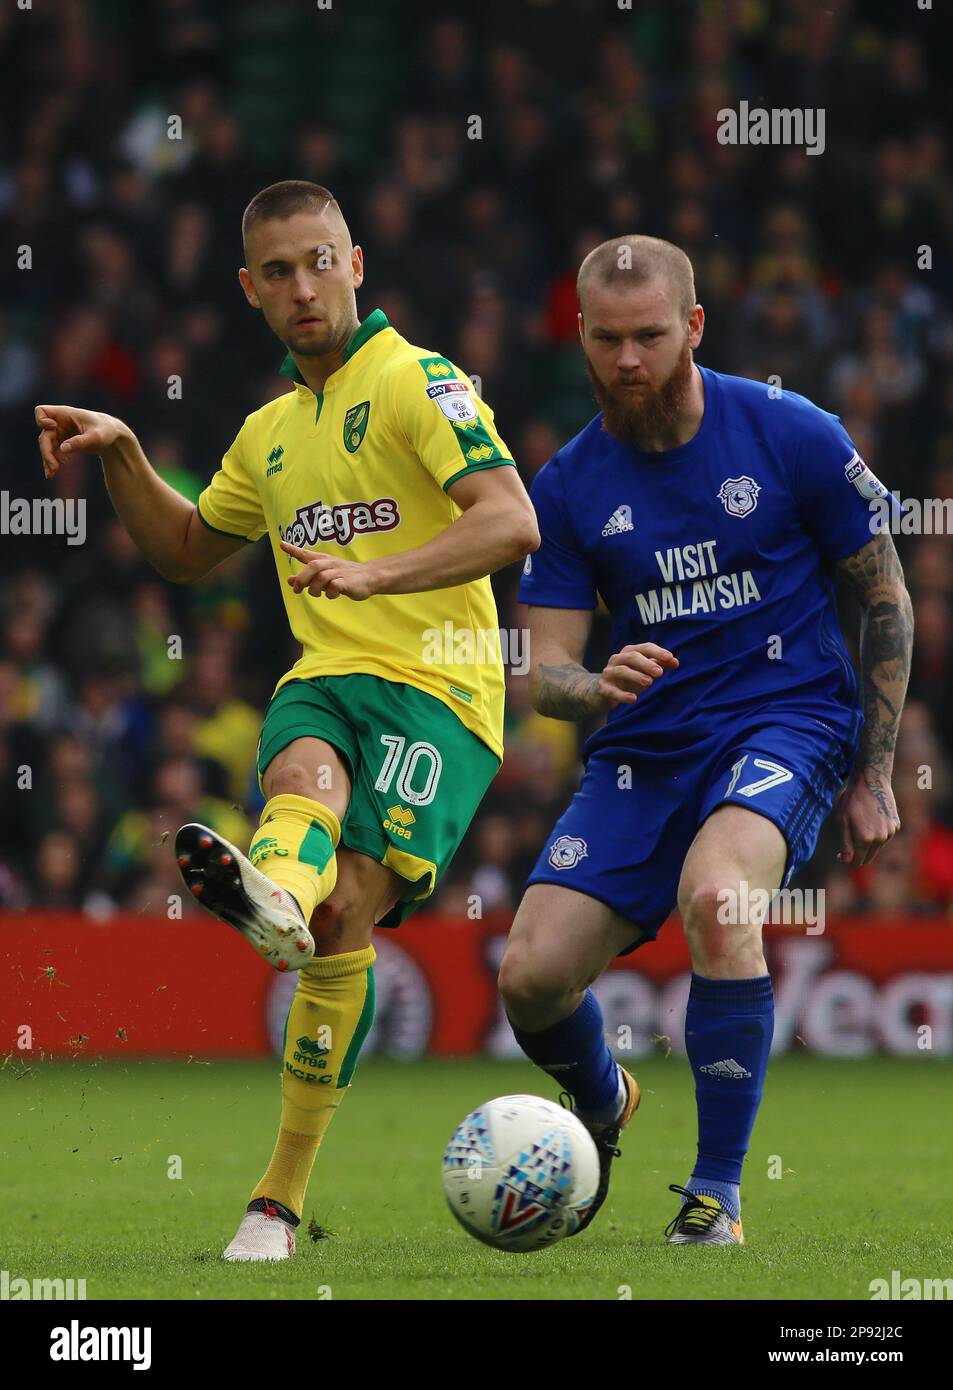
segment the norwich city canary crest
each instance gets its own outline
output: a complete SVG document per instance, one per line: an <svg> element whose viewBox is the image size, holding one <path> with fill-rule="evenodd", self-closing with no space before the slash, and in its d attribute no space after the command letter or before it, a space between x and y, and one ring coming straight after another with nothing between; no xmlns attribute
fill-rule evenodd
<svg viewBox="0 0 953 1390"><path fill-rule="evenodd" d="M343 434L345 446L350 453L355 453L362 441L366 432L369 416L370 401L366 401L347 410L344 421Z"/></svg>

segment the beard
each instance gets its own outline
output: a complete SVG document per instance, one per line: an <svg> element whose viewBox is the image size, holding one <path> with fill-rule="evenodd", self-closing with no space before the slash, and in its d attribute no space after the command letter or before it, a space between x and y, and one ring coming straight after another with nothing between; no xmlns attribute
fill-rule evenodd
<svg viewBox="0 0 953 1390"><path fill-rule="evenodd" d="M313 332L305 333L290 331L283 340L287 349L302 357L323 357L328 355L341 345L342 334L338 329L325 326L323 331L319 333ZM344 335L345 342L349 335Z"/></svg>
<svg viewBox="0 0 953 1390"><path fill-rule="evenodd" d="M693 369L692 351L686 338L678 358L667 380L658 388L648 387L634 395L615 387L606 387L596 374L588 355L584 354L588 373L596 401L603 414L603 429L622 444L642 448L658 439L673 435L688 395Z"/></svg>

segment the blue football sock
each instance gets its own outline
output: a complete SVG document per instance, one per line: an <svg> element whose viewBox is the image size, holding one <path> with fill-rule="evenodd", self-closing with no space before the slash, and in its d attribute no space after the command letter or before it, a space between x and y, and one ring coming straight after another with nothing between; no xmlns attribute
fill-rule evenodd
<svg viewBox="0 0 953 1390"><path fill-rule="evenodd" d="M580 1111L592 1119L606 1111L606 1120L616 1115L619 1090L619 1072L604 1037L603 1013L593 992L587 990L582 1002L572 1014L541 1032L527 1032L510 1023L517 1041L530 1060L549 1074L570 1093Z"/></svg>
<svg viewBox="0 0 953 1390"><path fill-rule="evenodd" d="M715 1197L723 1208L733 1220L740 1220L740 1185L733 1183L724 1183L716 1181L692 1177L686 1185L686 1190L698 1196L706 1195ZM688 1199L683 1199L683 1204Z"/></svg>
<svg viewBox="0 0 953 1390"><path fill-rule="evenodd" d="M686 1048L695 1078L698 1130L697 1160L687 1187L690 1192L715 1196L733 1219L740 1219L740 1182L743 1163L762 1094L774 1027L774 1000L770 976L741 980L712 980L693 973L686 1015Z"/></svg>

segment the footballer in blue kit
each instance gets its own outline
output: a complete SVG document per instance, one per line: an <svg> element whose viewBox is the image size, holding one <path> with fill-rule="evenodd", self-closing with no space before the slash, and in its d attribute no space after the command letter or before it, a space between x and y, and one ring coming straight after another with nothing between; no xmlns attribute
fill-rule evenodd
<svg viewBox="0 0 953 1390"><path fill-rule="evenodd" d="M773 993L760 938L769 899L811 856L826 817L837 802L844 863L865 864L899 827L891 783L893 753L909 670L913 616L892 539L875 518L891 495L867 467L838 419L791 391L705 369L692 360L705 327L689 260L677 247L654 238L630 235L597 246L579 269L580 337L600 413L543 467L531 488L542 544L526 562L519 595L528 608L532 702L541 713L566 720L608 716L584 747L584 780L540 854L512 929L500 973L501 994L517 1039L529 1058L563 1084L599 1149L602 1181L585 1226L604 1202L619 1136L640 1102L638 1083L611 1057L592 983L616 956L652 940L677 905L694 967L684 1030L695 1080L699 1130L696 1162L667 1235L670 1244L741 1244L740 1175L762 1092L773 1033ZM843 573L862 605L860 689L840 632L833 583ZM601 673L581 665L600 597L612 618L611 659Z"/></svg>

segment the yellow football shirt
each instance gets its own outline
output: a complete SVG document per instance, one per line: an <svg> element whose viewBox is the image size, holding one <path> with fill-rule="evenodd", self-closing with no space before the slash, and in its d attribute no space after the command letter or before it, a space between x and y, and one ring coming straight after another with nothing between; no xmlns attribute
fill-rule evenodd
<svg viewBox="0 0 953 1390"><path fill-rule="evenodd" d="M450 588L413 594L376 595L363 602L296 594L283 580L302 566L278 547L283 538L309 550L363 562L423 545L463 514L446 490L457 478L478 470L514 463L494 427L492 411L477 395L470 380L447 359L407 343L378 308L365 319L348 343L343 363L317 397L301 379L290 352L280 370L294 380L295 389L249 415L197 505L200 518L210 529L252 541L269 534L292 633L304 653L275 689L292 679L363 673L414 686L442 701L491 748L502 757L504 683L495 603L488 577Z"/></svg>

